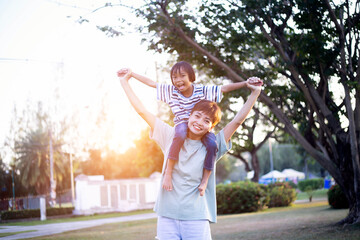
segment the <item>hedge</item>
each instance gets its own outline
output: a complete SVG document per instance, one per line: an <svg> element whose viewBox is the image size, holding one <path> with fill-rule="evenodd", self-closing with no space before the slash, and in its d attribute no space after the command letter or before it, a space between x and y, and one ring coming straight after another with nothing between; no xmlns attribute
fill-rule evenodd
<svg viewBox="0 0 360 240"><path fill-rule="evenodd" d="M304 192L308 191L309 190L314 190L323 188L324 184L324 179L322 178L314 178L316 179L311 179L305 180L298 182L298 186L301 191Z"/></svg>
<svg viewBox="0 0 360 240"><path fill-rule="evenodd" d="M235 182L227 185L221 184L217 185L216 191L217 205L217 210L219 214L240 213L257 211L261 209L267 205L268 199L267 193L263 186L259 184L251 182Z"/></svg>
<svg viewBox="0 0 360 240"><path fill-rule="evenodd" d="M278 183L269 184L268 187L269 202L268 204L268 208L289 206L291 203L295 201L296 197L296 192L291 185L287 182L283 183L277 182Z"/></svg>
<svg viewBox="0 0 360 240"><path fill-rule="evenodd" d="M40 218L40 209L26 209L24 210L5 211L1 213L1 220L13 220L17 219L34 218ZM72 214L74 207L70 207L66 208L47 208L46 211L46 216L56 216L61 215Z"/></svg>
<svg viewBox="0 0 360 240"><path fill-rule="evenodd" d="M327 192L329 205L333 208L338 209L349 208L349 205L347 199L345 195L341 189L339 185L335 184L337 185L333 185Z"/></svg>

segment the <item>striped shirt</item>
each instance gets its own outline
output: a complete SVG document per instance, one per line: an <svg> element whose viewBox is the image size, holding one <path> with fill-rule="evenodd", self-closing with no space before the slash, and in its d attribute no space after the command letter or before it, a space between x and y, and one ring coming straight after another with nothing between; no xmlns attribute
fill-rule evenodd
<svg viewBox="0 0 360 240"><path fill-rule="evenodd" d="M184 122L188 121L191 111L195 104L204 99L216 102L220 102L223 96L221 91L221 87L214 85L210 86L206 86L199 84L193 84L194 87L192 96L188 97L183 96L177 88L172 85L166 84L159 84L159 82L156 86L157 90L157 100L161 100L169 105L174 115L174 124L177 125Z"/></svg>

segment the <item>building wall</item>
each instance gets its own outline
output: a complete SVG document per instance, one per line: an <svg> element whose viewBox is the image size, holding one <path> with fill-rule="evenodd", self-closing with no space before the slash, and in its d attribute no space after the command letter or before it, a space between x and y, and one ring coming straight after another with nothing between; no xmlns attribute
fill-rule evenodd
<svg viewBox="0 0 360 240"><path fill-rule="evenodd" d="M99 176L89 176L81 175L76 178L76 197L74 214L91 214L105 212L123 212L142 209L150 209L154 206L159 188L160 188L160 176L149 178L126 179L116 180L104 180Z"/></svg>

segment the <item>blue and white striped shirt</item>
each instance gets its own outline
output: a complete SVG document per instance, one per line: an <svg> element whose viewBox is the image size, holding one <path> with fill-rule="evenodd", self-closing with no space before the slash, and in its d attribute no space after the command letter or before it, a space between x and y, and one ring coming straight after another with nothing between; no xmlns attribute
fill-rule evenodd
<svg viewBox="0 0 360 240"><path fill-rule="evenodd" d="M188 97L183 96L177 88L172 85L168 84L163 84L157 83L157 100L161 100L169 105L174 115L174 124L177 125L184 122L188 121L191 111L195 104L204 99L216 102L220 102L223 96L221 91L221 87L214 85L210 86L206 86L199 84L193 84L194 87L192 96Z"/></svg>

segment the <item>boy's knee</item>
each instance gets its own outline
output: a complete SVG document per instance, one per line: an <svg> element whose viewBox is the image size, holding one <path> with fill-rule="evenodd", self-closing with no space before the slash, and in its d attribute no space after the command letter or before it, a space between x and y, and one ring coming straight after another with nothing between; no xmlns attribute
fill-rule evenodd
<svg viewBox="0 0 360 240"><path fill-rule="evenodd" d="M187 136L187 132L185 131L181 131L183 132L179 132L174 136L177 138L183 140L185 140Z"/></svg>
<svg viewBox="0 0 360 240"><path fill-rule="evenodd" d="M209 149L213 149L217 150L218 148L216 141L211 141L207 142L206 148Z"/></svg>

